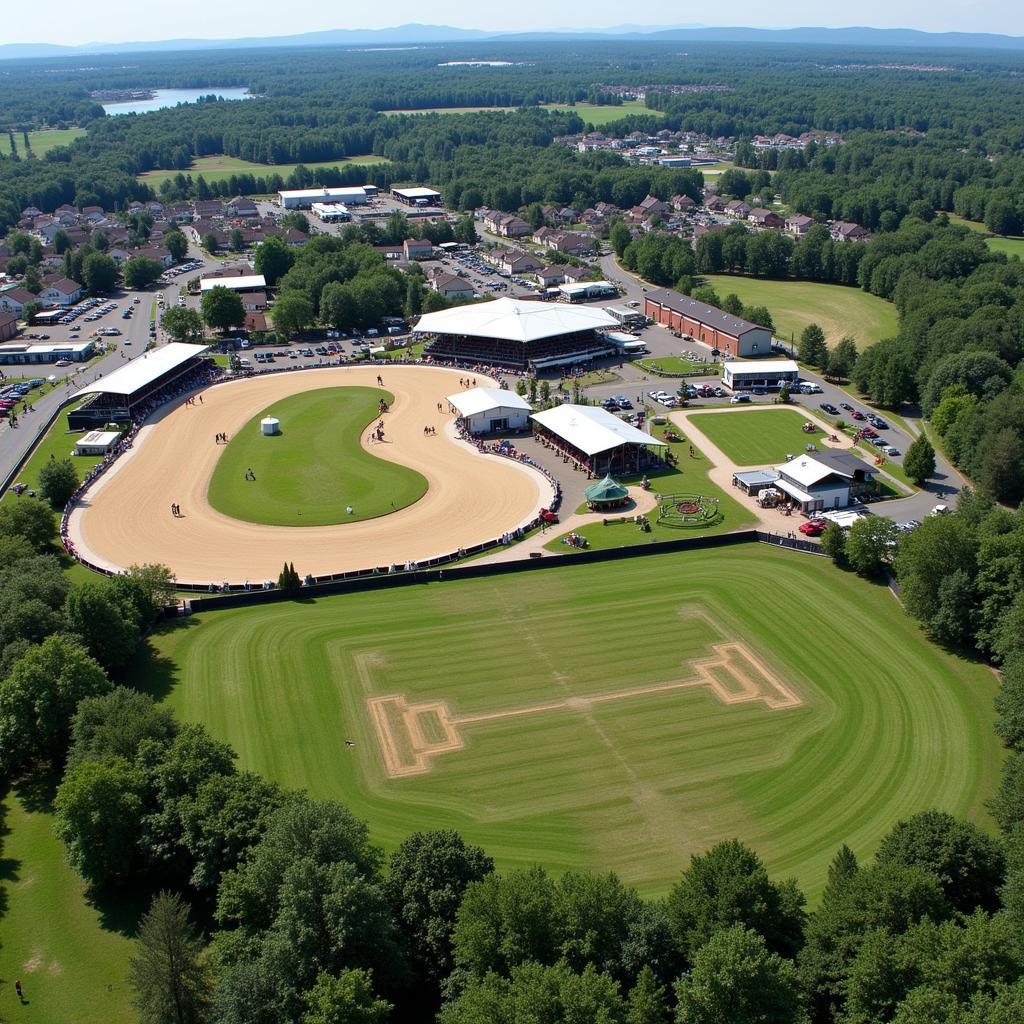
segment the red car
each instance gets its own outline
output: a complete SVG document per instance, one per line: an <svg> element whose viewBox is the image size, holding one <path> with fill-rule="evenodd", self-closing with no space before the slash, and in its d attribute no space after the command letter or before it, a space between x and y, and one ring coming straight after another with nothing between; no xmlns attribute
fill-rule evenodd
<svg viewBox="0 0 1024 1024"><path fill-rule="evenodd" d="M828 524L827 520L820 519L812 519L802 523L799 527L799 531L808 536L819 536L824 530Z"/></svg>
<svg viewBox="0 0 1024 1024"><path fill-rule="evenodd" d="M558 523L559 519L558 514L546 508L542 508L539 513L539 518L545 523L551 524Z"/></svg>
<svg viewBox="0 0 1024 1024"><path fill-rule="evenodd" d="M862 421L866 418L864 414L858 410L854 410L850 413L852 418L857 421Z"/></svg>

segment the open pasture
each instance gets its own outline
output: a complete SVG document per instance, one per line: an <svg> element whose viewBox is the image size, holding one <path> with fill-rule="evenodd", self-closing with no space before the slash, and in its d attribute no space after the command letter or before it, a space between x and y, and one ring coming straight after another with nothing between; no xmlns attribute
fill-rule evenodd
<svg viewBox="0 0 1024 1024"><path fill-rule="evenodd" d="M808 442L813 442L824 433L817 425L812 433L804 433L802 425L808 421L807 416L791 409L753 409L731 409L725 412L691 413L688 419L739 467L781 462L788 453L801 453Z"/></svg>
<svg viewBox="0 0 1024 1024"><path fill-rule="evenodd" d="M776 337L797 342L803 329L811 323L816 323L824 330L828 344L833 345L845 336L853 337L860 350L884 338L896 336L898 326L898 313L893 304L857 288L816 282L759 279L726 275L707 275L706 279L715 289L721 299L734 292L747 306L765 305L773 316Z"/></svg>
<svg viewBox="0 0 1024 1024"><path fill-rule="evenodd" d="M224 155L214 155L196 158L190 167L182 170L154 170L139 174L137 178L157 190L167 180L172 180L179 174L191 175L194 179L201 174L208 183L225 181L242 173L264 178L276 174L285 179L300 165L311 171L327 168L339 168L350 165L363 165L386 164L390 162L386 157L379 157L372 154L317 162L277 164L262 164Z"/></svg>
<svg viewBox="0 0 1024 1024"><path fill-rule="evenodd" d="M369 822L374 839L390 848L417 829L452 827L486 848L502 867L540 862L551 868L613 869L647 893L664 893L693 852L738 835L756 847L776 876L795 876L812 895L820 893L833 852L844 841L865 857L897 819L933 805L984 823L1001 756L991 730L994 677L985 667L953 658L928 643L910 619L895 612L891 595L817 559L756 544L609 564L565 566L519 575L446 582L196 616L152 638L166 700L183 719L201 721L239 752L241 765L317 796L339 798ZM155 677L152 664L138 665L139 684Z"/></svg>

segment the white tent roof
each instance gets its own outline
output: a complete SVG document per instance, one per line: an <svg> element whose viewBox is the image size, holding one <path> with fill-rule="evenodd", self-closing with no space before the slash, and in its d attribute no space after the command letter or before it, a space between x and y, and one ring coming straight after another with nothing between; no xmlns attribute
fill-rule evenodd
<svg viewBox="0 0 1024 1024"><path fill-rule="evenodd" d="M501 408L531 411L531 407L526 400L514 392L502 389L477 387L448 397L448 401L457 409L462 416L470 416Z"/></svg>
<svg viewBox="0 0 1024 1024"><path fill-rule="evenodd" d="M625 443L664 446L665 443L632 426L599 407L572 405L562 405L534 414L531 418L585 454L594 455L617 447Z"/></svg>
<svg viewBox="0 0 1024 1024"><path fill-rule="evenodd" d="M787 372L796 372L800 369L796 361L785 359L764 359L760 360L730 360L725 365L731 375L743 374L768 375Z"/></svg>
<svg viewBox="0 0 1024 1024"><path fill-rule="evenodd" d="M494 301L462 306L423 315L414 328L414 332L421 333L452 334L527 342L594 329L600 329L618 326L618 322L601 309L501 298Z"/></svg>
<svg viewBox="0 0 1024 1024"><path fill-rule="evenodd" d="M172 343L146 352L140 357L83 388L76 394L76 398L91 394L111 394L128 396L156 380L161 376L196 356L206 352L210 346L181 343Z"/></svg>

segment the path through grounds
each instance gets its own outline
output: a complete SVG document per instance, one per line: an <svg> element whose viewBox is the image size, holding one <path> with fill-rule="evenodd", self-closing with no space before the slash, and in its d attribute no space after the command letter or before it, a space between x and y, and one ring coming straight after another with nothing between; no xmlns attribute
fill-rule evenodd
<svg viewBox="0 0 1024 1024"><path fill-rule="evenodd" d="M528 523L551 498L551 485L538 472L512 460L482 454L456 437L445 396L461 391L459 370L396 366L331 368L269 375L218 384L202 392L203 404L187 405L182 400L161 410L141 429L132 448L85 496L85 501L70 517L68 534L83 558L114 570L150 561L169 565L181 583L276 581L284 560L294 563L299 574L321 575L422 560L493 539ZM207 488L223 446L215 444L215 435L225 431L231 438L267 406L299 392L338 386L377 387L377 373L395 400L385 420L385 443L363 444L373 455L408 466L427 477L428 492L414 505L377 519L319 527L281 527L240 522L215 511L207 502ZM181 505L182 518L171 516L171 503ZM423 426L437 426L436 436L424 436ZM495 383L477 374L478 387Z"/></svg>

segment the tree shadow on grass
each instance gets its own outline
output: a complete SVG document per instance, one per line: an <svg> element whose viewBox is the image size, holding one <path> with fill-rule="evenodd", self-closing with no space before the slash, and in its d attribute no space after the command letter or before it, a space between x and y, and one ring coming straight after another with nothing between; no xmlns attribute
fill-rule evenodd
<svg viewBox="0 0 1024 1024"><path fill-rule="evenodd" d="M18 880L22 862L6 856L7 841L12 831L6 822L9 812L9 792L5 792L0 800L0 921L6 916L9 904L8 887Z"/></svg>
<svg viewBox="0 0 1024 1024"><path fill-rule="evenodd" d="M118 674L118 682L147 694L157 701L162 701L172 692L179 679L179 667L172 659L162 654L155 646L154 639L174 631L191 629L200 625L199 621L193 618L166 620L153 629L140 645L134 656Z"/></svg>

